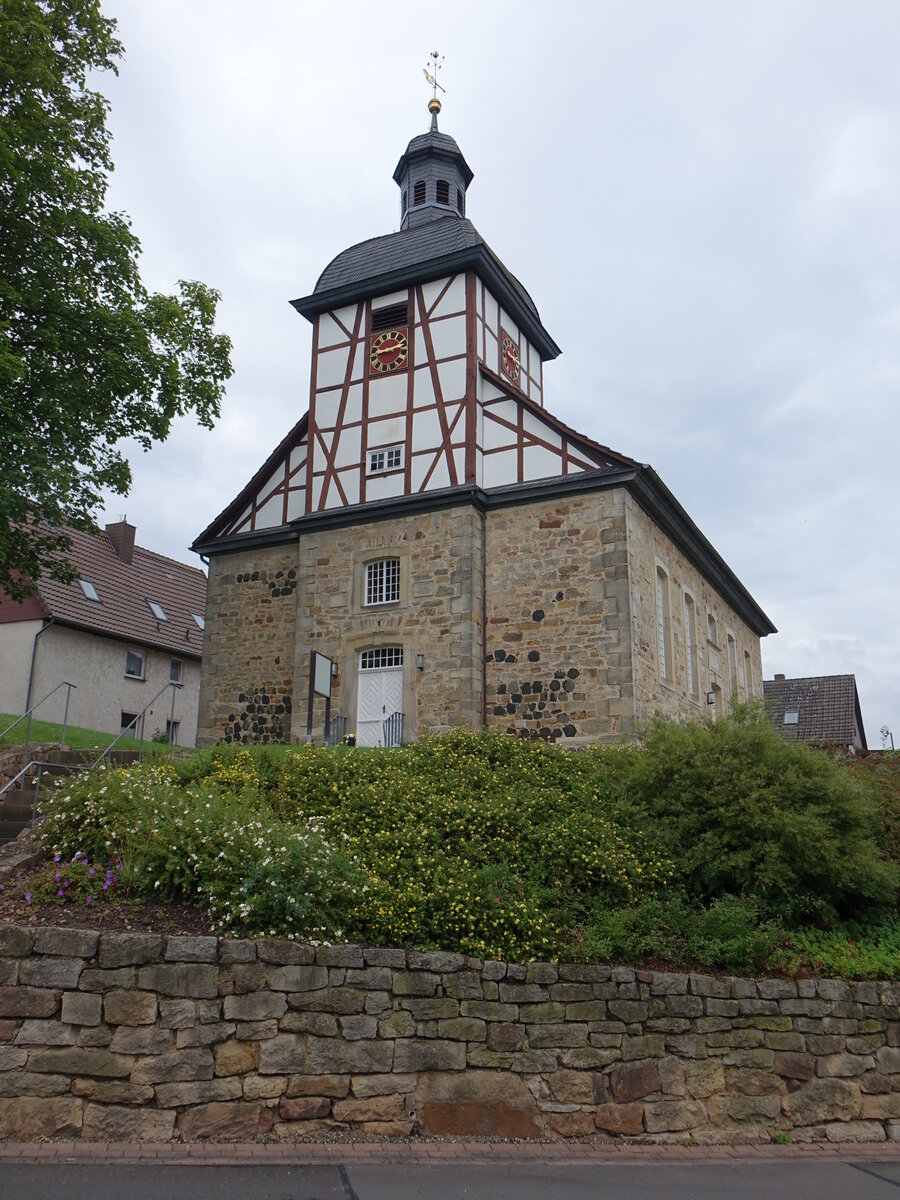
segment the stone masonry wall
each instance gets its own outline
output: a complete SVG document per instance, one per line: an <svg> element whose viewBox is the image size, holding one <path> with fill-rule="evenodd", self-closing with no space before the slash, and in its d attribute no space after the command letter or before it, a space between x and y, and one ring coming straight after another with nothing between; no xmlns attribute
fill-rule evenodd
<svg viewBox="0 0 900 1200"><path fill-rule="evenodd" d="M202 746L223 740L230 743L289 741L293 706L296 702L293 683L297 577L296 545L255 549L235 554L215 556L210 559L198 721L197 744Z"/></svg>
<svg viewBox="0 0 900 1200"><path fill-rule="evenodd" d="M420 1134L694 1141L766 1140L783 1130L795 1140L900 1140L900 984L737 979L574 964L484 962L457 954L292 943L2 926L0 930L0 1136L10 1139L79 1138L98 1140L305 1139L349 1130L382 1137Z"/></svg>
<svg viewBox="0 0 900 1200"><path fill-rule="evenodd" d="M607 741L633 729L635 705L632 677L625 508L625 492L619 488L557 501L545 501L488 512L487 528L487 719L489 727L545 738L571 746Z"/></svg>

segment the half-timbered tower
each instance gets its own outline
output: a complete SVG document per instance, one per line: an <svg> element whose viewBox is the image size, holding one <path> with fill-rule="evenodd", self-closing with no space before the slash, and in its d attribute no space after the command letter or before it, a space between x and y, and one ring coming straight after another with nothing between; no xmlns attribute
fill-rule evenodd
<svg viewBox="0 0 900 1200"><path fill-rule="evenodd" d="M576 432L555 418L545 405L544 367L560 353L526 289L496 256L465 213L472 173L455 140L437 129L438 100L430 102L431 128L411 141L396 166L400 230L350 247L327 265L311 294L292 302L313 327L309 408L239 495L194 543L210 560L199 740L301 741L306 735L310 653L315 650L334 661L332 709L364 743L377 744L401 721L407 741L427 728L495 726L576 744L617 736L657 709L683 719L762 691L759 639L775 627L651 469Z"/></svg>

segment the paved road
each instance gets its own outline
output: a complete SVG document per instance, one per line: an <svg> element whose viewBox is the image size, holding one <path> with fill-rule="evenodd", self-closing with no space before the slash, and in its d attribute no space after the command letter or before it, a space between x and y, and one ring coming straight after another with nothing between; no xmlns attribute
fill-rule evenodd
<svg viewBox="0 0 900 1200"><path fill-rule="evenodd" d="M460 1161L426 1164L413 1162L390 1164L366 1163L268 1166L113 1164L0 1162L0 1200L232 1200L550 1200L815 1200L900 1200L900 1160L880 1161L874 1155L869 1161L704 1162L686 1163L500 1164Z"/></svg>

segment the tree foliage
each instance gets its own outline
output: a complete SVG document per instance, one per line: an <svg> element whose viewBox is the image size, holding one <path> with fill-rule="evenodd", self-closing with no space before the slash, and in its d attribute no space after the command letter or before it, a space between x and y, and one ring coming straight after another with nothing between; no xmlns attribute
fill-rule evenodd
<svg viewBox="0 0 900 1200"><path fill-rule="evenodd" d="M99 0L0 0L0 480L0 585L17 597L44 572L68 578L66 528L92 529L104 489L126 495L131 481L130 465L117 447L123 437L134 437L145 449L166 438L174 417L193 411L202 425L212 427L230 370L230 339L214 331L218 293L201 283L180 281L177 295L149 294L137 268L141 248L126 216L104 210L111 161L106 99L88 85L91 72L114 71L122 52L113 21L100 14Z"/></svg>

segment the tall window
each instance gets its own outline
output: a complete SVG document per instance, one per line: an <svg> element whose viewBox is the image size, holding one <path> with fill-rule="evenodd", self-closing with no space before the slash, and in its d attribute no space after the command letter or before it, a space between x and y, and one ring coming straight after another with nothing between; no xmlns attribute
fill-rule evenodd
<svg viewBox="0 0 900 1200"><path fill-rule="evenodd" d="M673 677L671 643L671 629L669 599L669 584L668 575L661 567L657 567L656 582L656 598L659 668L660 677L664 680L671 681Z"/></svg>
<svg viewBox="0 0 900 1200"><path fill-rule="evenodd" d="M420 180L415 183L413 191L413 202L414 206L423 204L425 202L426 194L426 185L424 180Z"/></svg>
<svg viewBox="0 0 900 1200"><path fill-rule="evenodd" d="M737 656L736 641L733 635L729 633L727 635L727 645L729 676L732 696L735 700L738 695Z"/></svg>
<svg viewBox="0 0 900 1200"><path fill-rule="evenodd" d="M753 686L752 663L749 651L744 650L744 678L746 694L749 697L753 695Z"/></svg>
<svg viewBox="0 0 900 1200"><path fill-rule="evenodd" d="M140 679L144 679L144 656L142 652L135 650L129 649L126 653L125 676L133 678Z"/></svg>
<svg viewBox="0 0 900 1200"><path fill-rule="evenodd" d="M444 180L438 180L436 184L436 199L439 204L449 205L450 201L450 186L448 181Z"/></svg>
<svg viewBox="0 0 900 1200"><path fill-rule="evenodd" d="M365 605L385 604L399 601L400 596L399 589L400 563L398 557L375 561L366 565Z"/></svg>
<svg viewBox="0 0 900 1200"><path fill-rule="evenodd" d="M696 626L696 617L694 599L685 592L684 601L685 612L684 616L686 661L688 692L692 698L697 699L699 695L699 671Z"/></svg>

